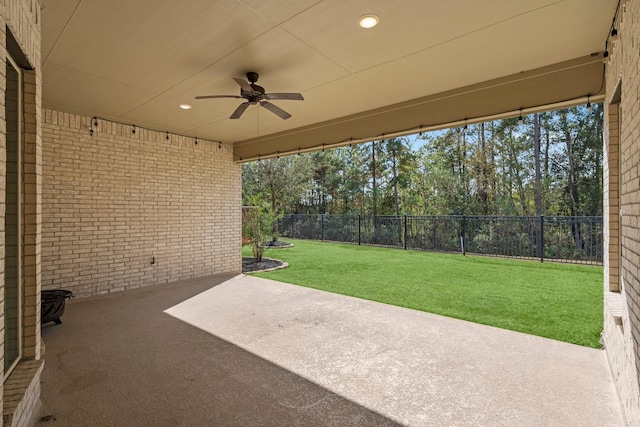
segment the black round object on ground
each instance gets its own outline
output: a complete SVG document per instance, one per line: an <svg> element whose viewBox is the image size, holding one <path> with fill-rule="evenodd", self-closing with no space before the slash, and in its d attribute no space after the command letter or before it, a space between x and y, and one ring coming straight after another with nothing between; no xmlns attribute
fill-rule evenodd
<svg viewBox="0 0 640 427"><path fill-rule="evenodd" d="M53 321L57 324L62 323L60 318L64 312L65 306L65 300L68 299L73 298L73 294L71 291L59 289L53 290L45 290L41 291L41 324L44 324Z"/></svg>

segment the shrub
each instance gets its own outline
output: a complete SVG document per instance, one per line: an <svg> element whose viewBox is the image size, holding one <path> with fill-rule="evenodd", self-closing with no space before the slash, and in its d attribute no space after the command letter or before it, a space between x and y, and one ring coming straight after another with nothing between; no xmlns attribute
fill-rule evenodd
<svg viewBox="0 0 640 427"><path fill-rule="evenodd" d="M274 211L269 203L262 202L255 198L251 201L257 204L252 206L243 207L243 225L242 230L243 244L250 244L256 262L261 262L263 256L265 245L269 240L277 239L278 234L274 226L280 216Z"/></svg>

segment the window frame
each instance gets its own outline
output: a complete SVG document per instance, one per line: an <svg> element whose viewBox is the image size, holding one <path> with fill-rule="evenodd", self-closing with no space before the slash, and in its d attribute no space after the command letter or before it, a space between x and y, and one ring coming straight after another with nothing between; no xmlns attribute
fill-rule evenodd
<svg viewBox="0 0 640 427"><path fill-rule="evenodd" d="M23 88L23 70L8 53L5 58L5 67L10 64L17 74L17 129L16 133L17 137L17 156L16 160L17 166L17 213L16 211L17 222L16 226L18 235L17 242L17 294L16 298L17 304L17 344L18 352L13 361L4 370L3 382L6 380L21 360L23 355L23 314L24 310L23 303L23 283L22 278L23 262L22 257L23 253L22 242L23 235L22 224L23 179L22 174L23 126L22 119L24 103ZM6 317L7 313L6 306L7 302L6 291L6 270L5 273L5 282L3 283L4 295L4 335L3 339L4 347L4 364L6 364L7 352L7 344L5 339L7 327ZM5 85L5 110L6 108L6 87ZM5 184L5 201L7 187ZM5 124L7 120L7 116L5 113ZM5 83L8 77L5 74ZM4 263L6 263L6 250ZM6 238L4 243L6 246Z"/></svg>

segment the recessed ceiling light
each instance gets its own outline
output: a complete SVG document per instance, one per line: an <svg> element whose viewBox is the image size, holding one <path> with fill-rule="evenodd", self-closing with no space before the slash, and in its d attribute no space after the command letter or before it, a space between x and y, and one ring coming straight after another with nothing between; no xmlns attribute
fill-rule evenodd
<svg viewBox="0 0 640 427"><path fill-rule="evenodd" d="M360 27L367 29L375 27L379 22L379 18L377 15L373 14L365 14L358 19L358 23Z"/></svg>
<svg viewBox="0 0 640 427"><path fill-rule="evenodd" d="M192 106L188 104L180 104L180 106L179 107L184 110L188 110L192 108Z"/></svg>

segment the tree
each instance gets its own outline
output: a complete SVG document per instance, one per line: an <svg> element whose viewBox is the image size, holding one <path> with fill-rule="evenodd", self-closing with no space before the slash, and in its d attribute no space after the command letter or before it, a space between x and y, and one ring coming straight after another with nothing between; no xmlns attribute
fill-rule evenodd
<svg viewBox="0 0 640 427"><path fill-rule="evenodd" d="M337 188L338 197L336 201L339 205L334 211L344 214L362 214L366 208L366 189L368 182L368 175L365 167L368 160L368 154L362 149L364 145L336 149L337 155L342 166L339 171L341 178L341 185Z"/></svg>
<svg viewBox="0 0 640 427"><path fill-rule="evenodd" d="M268 202L257 196L251 199L252 205L243 208L243 224L242 228L243 238L243 244L250 244L254 258L258 262L262 261L265 245L269 240L277 238L277 232L274 231L274 227L279 217Z"/></svg>
<svg viewBox="0 0 640 427"><path fill-rule="evenodd" d="M534 215L602 215L602 104L594 104L592 111L579 107L525 116L522 125L514 118L476 124L434 132L420 138L420 149L408 138L394 138L370 143L263 161L243 165L243 196L245 201L257 195L271 204L272 209L285 213L405 215Z"/></svg>
<svg viewBox="0 0 640 427"><path fill-rule="evenodd" d="M311 167L307 157L296 157L291 156L265 160L243 164L242 176L243 184L243 200L245 205L250 204L249 200L259 195L270 203L273 210L277 212L290 212L295 211L300 200L310 187L309 175Z"/></svg>
<svg viewBox="0 0 640 427"><path fill-rule="evenodd" d="M373 216L377 216L377 207L378 191L376 183L377 176L376 159L376 145L375 141L372 141L371 146L372 159L371 163L372 185L372 212Z"/></svg>
<svg viewBox="0 0 640 427"><path fill-rule="evenodd" d="M415 155L409 145L407 138L395 138L383 141L379 158L381 187L379 191L381 198L381 208L383 214L391 214L399 216L403 213L409 213L411 208L405 199L409 198L408 189L412 184L412 178L417 165Z"/></svg>
<svg viewBox="0 0 640 427"><path fill-rule="evenodd" d="M419 169L422 173L431 174L430 184L429 206L424 213L435 215L459 215L475 211L469 203L470 185L467 172L468 166L466 150L467 146L465 132L461 129L450 129L435 136L428 136L424 139L428 141L418 154L421 159Z"/></svg>
<svg viewBox="0 0 640 427"><path fill-rule="evenodd" d="M534 151L535 173L535 211L536 215L542 215L542 184L540 162L540 121L539 114L535 112L534 117Z"/></svg>
<svg viewBox="0 0 640 427"><path fill-rule="evenodd" d="M336 205L338 198L338 190L342 182L340 171L342 168L342 164L337 154L336 150L323 150L312 153L308 155L311 163L311 189L308 195L308 203L315 208L316 212L321 214L332 213Z"/></svg>

